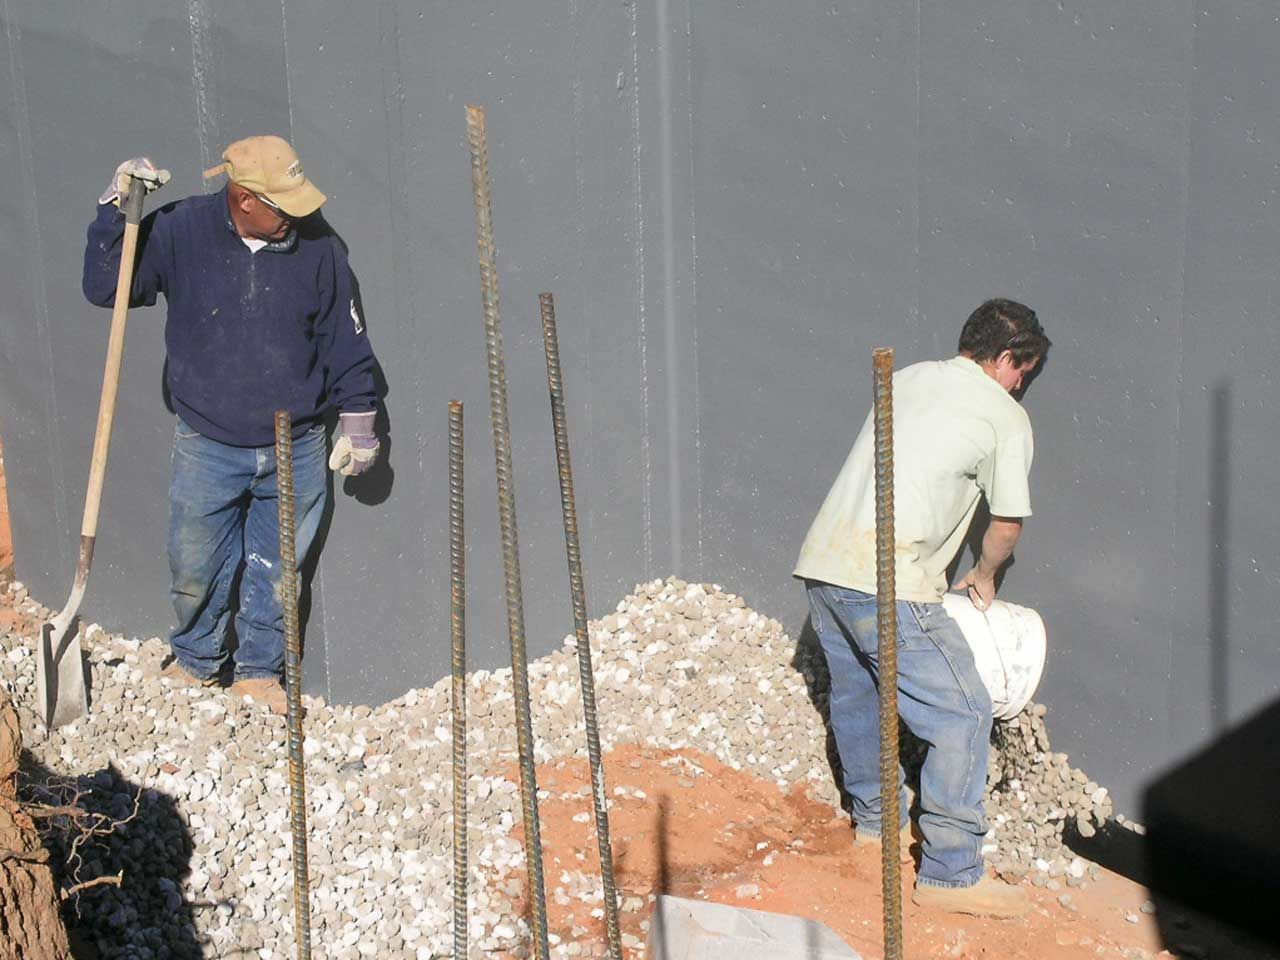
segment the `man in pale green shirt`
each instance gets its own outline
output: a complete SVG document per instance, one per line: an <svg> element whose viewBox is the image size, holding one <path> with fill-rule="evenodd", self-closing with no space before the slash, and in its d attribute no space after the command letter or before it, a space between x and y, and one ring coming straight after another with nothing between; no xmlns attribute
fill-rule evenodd
<svg viewBox="0 0 1280 960"><path fill-rule="evenodd" d="M1031 509L1028 480L1033 451L1032 429L1016 397L1051 345L1032 309L1010 300L989 300L972 313L961 331L958 357L906 366L893 378L895 567L899 632L899 711L904 723L929 747L922 770L919 825L924 838L914 902L956 912L1010 916L1028 909L1024 892L984 875L981 846L987 827L982 804L993 708L964 637L942 606L947 570L963 545L980 500L985 497L991 517L978 562L954 587L968 591L976 606L984 610L996 596L995 576L1010 557ZM874 432L870 414L804 541L794 574L806 581L813 625L822 645L831 675L830 716L861 842L878 841L881 834L878 741ZM905 786L900 799L901 830L908 828Z"/></svg>

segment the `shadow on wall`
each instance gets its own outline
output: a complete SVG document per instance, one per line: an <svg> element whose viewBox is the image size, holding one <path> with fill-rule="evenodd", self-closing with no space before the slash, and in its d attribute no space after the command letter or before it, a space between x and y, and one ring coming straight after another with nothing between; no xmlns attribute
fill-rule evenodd
<svg viewBox="0 0 1280 960"><path fill-rule="evenodd" d="M1276 920L1274 904L1280 901L1280 767L1280 700L1275 701L1151 784L1144 793L1143 809L1146 826L1146 852L1151 888L1164 897L1265 940L1274 948L1273 956L1280 956L1280 926ZM1181 932L1164 921L1168 918L1161 912L1161 930L1167 943L1176 942Z"/></svg>
<svg viewBox="0 0 1280 960"><path fill-rule="evenodd" d="M1280 898L1280 821L1277 817L1277 799L1280 795L1280 703L1279 699L1148 785L1143 797L1144 836L1113 822L1092 838L1068 837L1069 844L1080 854L1149 887L1163 945L1180 957L1229 957L1233 960L1280 960L1280 926L1276 922L1273 904Z"/></svg>

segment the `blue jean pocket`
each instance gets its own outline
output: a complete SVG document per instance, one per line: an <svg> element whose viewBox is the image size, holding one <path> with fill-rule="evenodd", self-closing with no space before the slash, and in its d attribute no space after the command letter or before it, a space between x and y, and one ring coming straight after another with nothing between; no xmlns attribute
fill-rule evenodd
<svg viewBox="0 0 1280 960"><path fill-rule="evenodd" d="M841 590L828 592L828 597L838 608L842 619L849 623L859 638L878 637L878 604L876 596L857 591ZM898 601L895 605L899 649L928 642L927 631L928 618L926 612L920 609L923 605L910 601Z"/></svg>
<svg viewBox="0 0 1280 960"><path fill-rule="evenodd" d="M853 594L849 592L831 593L831 599L842 607L858 610L869 608L875 610L877 606L877 598L873 595Z"/></svg>

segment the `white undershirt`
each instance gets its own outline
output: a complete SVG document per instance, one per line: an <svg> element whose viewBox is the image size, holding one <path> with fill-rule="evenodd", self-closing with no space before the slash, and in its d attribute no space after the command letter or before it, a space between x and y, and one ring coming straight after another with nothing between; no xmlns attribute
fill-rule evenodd
<svg viewBox="0 0 1280 960"><path fill-rule="evenodd" d="M249 248L252 253L255 253L267 246L270 241L254 238L241 237L242 242Z"/></svg>

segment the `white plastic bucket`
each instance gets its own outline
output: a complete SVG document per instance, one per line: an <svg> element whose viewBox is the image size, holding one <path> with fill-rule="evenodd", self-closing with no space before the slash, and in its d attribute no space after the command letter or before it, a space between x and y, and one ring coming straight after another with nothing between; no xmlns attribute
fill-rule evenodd
<svg viewBox="0 0 1280 960"><path fill-rule="evenodd" d="M967 594L948 592L943 601L946 611L959 625L972 651L977 669L993 701L993 714L996 719L1007 720L1016 716L1032 698L1042 675L1047 651L1046 631L1041 617L1035 610L996 599L986 612L978 611Z"/></svg>

